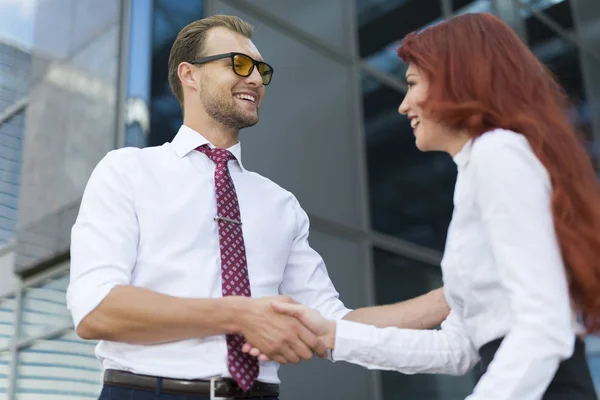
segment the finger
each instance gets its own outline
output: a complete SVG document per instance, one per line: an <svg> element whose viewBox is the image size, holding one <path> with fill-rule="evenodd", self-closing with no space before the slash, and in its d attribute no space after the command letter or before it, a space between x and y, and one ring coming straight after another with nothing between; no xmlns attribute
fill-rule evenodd
<svg viewBox="0 0 600 400"><path fill-rule="evenodd" d="M271 303L273 309L278 312L286 314L291 316L298 317L300 316L305 308L305 306L298 304L283 303L283 302L276 301Z"/></svg>
<svg viewBox="0 0 600 400"><path fill-rule="evenodd" d="M300 340L292 333L294 332L289 332L289 336L281 338L281 342L275 345L271 353L266 353L266 355L275 360L277 360L280 358L284 358L288 362L296 364L300 362L300 358L292 348L293 341L300 342Z"/></svg>
<svg viewBox="0 0 600 400"><path fill-rule="evenodd" d="M319 348L318 343L318 337L312 332L298 321L294 321L295 323L293 328L296 336L290 345L294 351L301 359L305 360L309 360L313 358L314 354L313 347Z"/></svg>
<svg viewBox="0 0 600 400"><path fill-rule="evenodd" d="M275 355L271 358L278 363L283 365L288 363L288 361L284 356L280 355Z"/></svg>
<svg viewBox="0 0 600 400"><path fill-rule="evenodd" d="M263 354L262 354L257 358L261 361L271 361L269 357Z"/></svg>
<svg viewBox="0 0 600 400"><path fill-rule="evenodd" d="M293 346L288 346L283 348L282 351L284 357L285 357L287 361L294 364L298 364L301 360L301 358L298 352L298 351L302 352L303 350L297 345L291 345ZM310 350L305 346L307 345L301 344L307 349L310 353Z"/></svg>
<svg viewBox="0 0 600 400"><path fill-rule="evenodd" d="M329 358L329 350L323 340L319 338L318 343L318 344L313 350L319 357L325 359Z"/></svg>
<svg viewBox="0 0 600 400"><path fill-rule="evenodd" d="M302 341L311 351L315 353L322 358L327 357L328 353L328 350L324 342L320 339L311 331L302 324L298 329L298 336ZM311 356L312 359L312 353Z"/></svg>
<svg viewBox="0 0 600 400"><path fill-rule="evenodd" d="M259 357L261 355L261 351L260 350L256 348L252 348L249 352L249 354L255 357Z"/></svg>
<svg viewBox="0 0 600 400"><path fill-rule="evenodd" d="M245 353L249 353L253 348L249 343L245 343L242 347L242 352Z"/></svg>
<svg viewBox="0 0 600 400"><path fill-rule="evenodd" d="M282 295L284 296L278 296L276 301L287 304L299 304L297 301L290 297L286 295Z"/></svg>

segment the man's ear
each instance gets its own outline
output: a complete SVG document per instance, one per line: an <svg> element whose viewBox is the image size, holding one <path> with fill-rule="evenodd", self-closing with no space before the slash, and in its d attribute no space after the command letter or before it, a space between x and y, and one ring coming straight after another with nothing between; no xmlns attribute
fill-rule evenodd
<svg viewBox="0 0 600 400"><path fill-rule="evenodd" d="M182 86L186 86L196 88L196 78L194 74L195 70L194 66L189 63L185 62L181 62L178 66L178 76L180 80Z"/></svg>

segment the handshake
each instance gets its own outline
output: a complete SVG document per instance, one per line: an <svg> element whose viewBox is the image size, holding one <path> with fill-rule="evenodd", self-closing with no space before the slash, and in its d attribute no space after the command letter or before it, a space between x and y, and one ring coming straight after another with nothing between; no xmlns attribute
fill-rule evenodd
<svg viewBox="0 0 600 400"><path fill-rule="evenodd" d="M263 361L273 360L281 364L292 363L296 364L303 360L310 360L315 354L323 358L327 356L328 350L333 348L335 339L336 322L328 320L322 317L319 312L296 302L288 296L276 296L263 298L251 299L245 311L240 319L239 333L245 337L246 342L243 347L242 351Z"/></svg>

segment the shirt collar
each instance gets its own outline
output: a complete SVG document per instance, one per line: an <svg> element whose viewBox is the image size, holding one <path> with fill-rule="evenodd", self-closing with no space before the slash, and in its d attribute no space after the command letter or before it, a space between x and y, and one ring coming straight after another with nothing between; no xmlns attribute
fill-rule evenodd
<svg viewBox="0 0 600 400"><path fill-rule="evenodd" d="M459 152L455 155L454 155L453 159L457 166L457 167L461 168L465 167L468 163L470 159L472 148L474 138L472 138L467 141Z"/></svg>
<svg viewBox="0 0 600 400"><path fill-rule="evenodd" d="M199 133L192 129L184 125L182 125L175 137L172 141L171 144L175 152L181 159L201 145L208 144L211 148L215 148L215 146ZM241 145L239 142L227 149L233 154L241 171L244 170L241 160Z"/></svg>

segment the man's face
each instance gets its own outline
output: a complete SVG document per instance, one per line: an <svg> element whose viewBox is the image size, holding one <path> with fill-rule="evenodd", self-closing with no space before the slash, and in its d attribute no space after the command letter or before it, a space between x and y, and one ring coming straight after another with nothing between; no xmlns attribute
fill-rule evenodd
<svg viewBox="0 0 600 400"><path fill-rule="evenodd" d="M198 96L201 103L208 115L218 122L232 129L239 130L256 124L259 118L258 112L265 90L260 73L256 67L248 77L240 77L233 72L231 58L225 58L196 66L195 74L199 84L198 91L194 94ZM221 27L210 29L207 35L203 57L232 52L243 53L258 61L262 61L262 57L250 39L242 35Z"/></svg>

